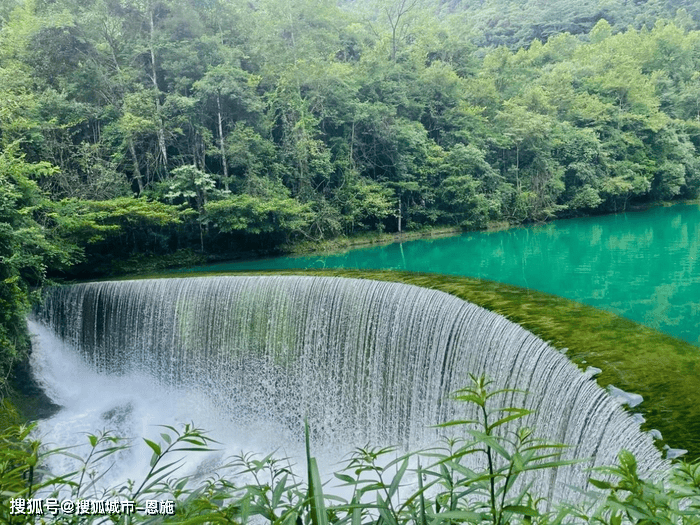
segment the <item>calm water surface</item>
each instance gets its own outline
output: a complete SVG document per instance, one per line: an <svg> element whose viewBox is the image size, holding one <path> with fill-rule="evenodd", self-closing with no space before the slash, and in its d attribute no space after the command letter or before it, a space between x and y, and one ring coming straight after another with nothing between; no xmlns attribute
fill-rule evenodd
<svg viewBox="0 0 700 525"><path fill-rule="evenodd" d="M551 293L607 310L693 343L700 345L700 205L695 204L655 208L642 212L558 221L545 225L494 232L473 232L454 237L415 241L354 250L325 256L290 257L207 266L209 270L324 268L391 269L461 275L498 281Z"/></svg>

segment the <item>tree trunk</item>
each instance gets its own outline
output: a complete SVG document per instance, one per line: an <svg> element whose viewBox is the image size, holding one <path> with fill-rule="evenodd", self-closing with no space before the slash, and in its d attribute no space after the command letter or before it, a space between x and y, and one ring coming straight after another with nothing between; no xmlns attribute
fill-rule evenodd
<svg viewBox="0 0 700 525"><path fill-rule="evenodd" d="M224 187L228 192L229 188L228 170L223 131L221 106L219 93L217 93L217 98L218 118L218 123L219 139L223 170L223 177Z"/></svg>
<svg viewBox="0 0 700 525"><path fill-rule="evenodd" d="M519 195L522 191L521 182L519 174L519 145L520 143L516 141L515 143L516 147L516 164L515 168L516 184L516 190Z"/></svg>
<svg viewBox="0 0 700 525"><path fill-rule="evenodd" d="M398 221L398 233L401 234L402 232L401 226L402 216L402 206L401 199L399 196L398 203L398 217L397 215Z"/></svg>
<svg viewBox="0 0 700 525"><path fill-rule="evenodd" d="M353 153L354 149L355 129L355 117L353 116L352 128L350 144L349 153L349 165L354 168L355 164L354 163L354 157Z"/></svg>
<svg viewBox="0 0 700 525"><path fill-rule="evenodd" d="M165 139L164 125L162 115L160 97L160 92L157 81L156 64L156 59L154 45L154 37L155 29L153 15L153 11L151 10L149 19L150 25L150 37L149 48L151 59L151 67L152 81L154 86L155 92L156 113L158 122L157 121L158 126L157 135L159 148L164 168L167 174L168 168L168 160Z"/></svg>
<svg viewBox="0 0 700 525"><path fill-rule="evenodd" d="M139 194L143 193L144 187L142 177L139 166L138 157L137 158L135 147L132 139L130 137L129 142L129 149L131 153L133 163L134 175L136 179L139 189Z"/></svg>

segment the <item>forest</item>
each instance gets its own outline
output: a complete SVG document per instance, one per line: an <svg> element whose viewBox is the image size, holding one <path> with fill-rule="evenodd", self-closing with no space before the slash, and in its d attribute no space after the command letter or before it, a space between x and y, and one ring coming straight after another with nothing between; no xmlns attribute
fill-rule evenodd
<svg viewBox="0 0 700 525"><path fill-rule="evenodd" d="M472 229L618 211L662 201L697 198L700 187L700 7L694 1L537 1L331 0L2 0L0 14L0 386L28 344L22 318L47 278L115 274L129 261L165 256L179 262L277 252L297 243L377 232L402 232L437 227Z"/></svg>

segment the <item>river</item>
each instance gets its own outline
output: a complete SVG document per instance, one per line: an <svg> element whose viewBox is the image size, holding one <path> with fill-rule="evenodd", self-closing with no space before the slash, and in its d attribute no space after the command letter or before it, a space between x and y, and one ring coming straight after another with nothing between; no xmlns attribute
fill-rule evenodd
<svg viewBox="0 0 700 525"><path fill-rule="evenodd" d="M459 275L492 280L551 293L611 312L700 346L700 204L680 204L668 207L655 207L644 211L555 221L550 223L492 232L467 232L459 236L420 240L356 249L334 254L279 258L212 265L192 269L216 271L256 270L307 268L391 269Z"/></svg>

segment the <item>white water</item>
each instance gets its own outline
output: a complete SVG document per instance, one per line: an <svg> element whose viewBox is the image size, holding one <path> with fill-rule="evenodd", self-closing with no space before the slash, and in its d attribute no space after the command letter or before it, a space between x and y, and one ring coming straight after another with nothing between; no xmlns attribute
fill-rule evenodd
<svg viewBox="0 0 700 525"><path fill-rule="evenodd" d="M114 436L128 438L122 443L131 445L128 449L110 457L97 466L100 472L110 471L97 485L98 489L116 488L128 480L134 481L137 486L147 475L152 451L141 438L146 438L162 443L161 432L170 432L158 425L169 425L181 430L184 424L195 421L197 426L207 430L207 435L220 443L212 443L213 452L173 456L186 459L179 471L179 476L198 474L206 475L235 455L245 452L266 453L277 449L280 457L300 457L301 450L293 446L287 450L276 436L280 436L277 428L265 434L262 425L257 433L233 424L228 420L226 412L207 396L195 390L155 384L150 376L137 373L118 376L98 371L85 362L75 351L61 341L43 325L29 322L30 333L35 334L32 357L32 369L48 396L63 408L52 417L39 422L38 432L44 445L51 447L76 447L69 451L84 458L88 456L89 446L87 436L107 430ZM81 465L66 455L51 456L50 465L55 474L71 472Z"/></svg>
<svg viewBox="0 0 700 525"><path fill-rule="evenodd" d="M193 421L212 432L214 438L224 442L223 451L209 462L241 449L266 452L281 448L280 455L299 455L304 417L308 416L315 450L324 450L326 458L338 459L351 446L398 444L412 449L436 444L440 432L429 425L476 415L448 400L449 393L468 384L467 374L485 374L495 381L495 387L526 389L529 394L508 394L503 401L506 406L522 406L536 411L524 421L546 439L571 445L564 456L591 459L585 463L542 473L534 480L537 493L564 499L577 499L576 490L587 488L588 467L614 463L621 447L636 454L642 472L665 468L651 439L619 404L557 351L517 325L497 315L443 293L395 283L316 277L212 277L82 284L52 290L38 316L39 351L35 352L35 370L51 397L65 408L40 428L59 444L68 442L78 434L108 427L123 435L151 437L160 433L153 425ZM116 480L142 476L133 465L147 465L151 450L141 444L136 455L109 474ZM187 466L196 471L198 462Z"/></svg>

